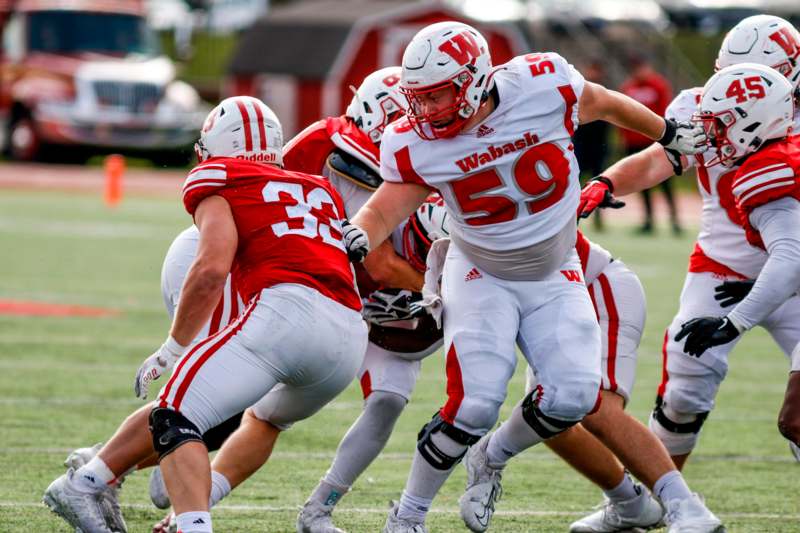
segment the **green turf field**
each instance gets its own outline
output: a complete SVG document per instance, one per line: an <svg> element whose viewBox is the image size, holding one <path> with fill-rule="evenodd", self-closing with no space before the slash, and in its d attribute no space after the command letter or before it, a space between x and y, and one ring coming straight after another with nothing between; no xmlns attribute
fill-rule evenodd
<svg viewBox="0 0 800 533"><path fill-rule="evenodd" d="M107 438L124 416L140 405L131 388L139 362L161 344L169 326L159 291L160 262L173 236L191 221L175 201L129 198L117 211L109 211L96 196L2 191L0 195L0 298L111 307L123 313L115 318L28 318L0 316L0 532L65 532L70 530L40 503L41 494L50 481L63 472L62 461L72 448L89 445ZM754 331L736 349L729 376L686 473L690 485L705 496L710 508L719 514L733 532L800 531L797 483L800 470L774 426L788 365L764 332ZM360 391L354 386L317 416L282 436L270 463L214 510L215 530L223 532L293 532L296 512L328 465L339 440L360 410ZM666 235L655 238L635 237L628 228L616 227L596 238L639 273L648 295L648 325L640 353L639 378L630 409L639 419L646 419L660 374L660 346L665 326L675 311L693 235L678 239ZM568 524L600 501L600 493L541 446L515 459L507 469L493 532L566 531ZM379 532L390 500L400 497L418 429L444 401L443 360L439 354L426 359L415 394L382 456L357 483L336 512L337 524L351 532ZM146 532L163 514L149 504L146 473L136 473L126 481L122 494L123 507L131 532ZM466 476L460 467L435 501L429 524L432 531L463 531L456 504ZM522 364L511 384L503 418L523 391Z"/></svg>

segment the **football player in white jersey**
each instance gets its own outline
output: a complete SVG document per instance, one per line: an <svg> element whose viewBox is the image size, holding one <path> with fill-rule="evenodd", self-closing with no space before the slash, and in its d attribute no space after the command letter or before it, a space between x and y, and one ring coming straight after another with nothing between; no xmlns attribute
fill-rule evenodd
<svg viewBox="0 0 800 533"><path fill-rule="evenodd" d="M731 186L738 167L721 165L705 154L682 160L679 166L659 146L655 144L641 152L621 160L584 188L579 211L586 217L598 206L619 207L623 206L611 195L624 196L653 186L690 166L696 167L703 204L700 233L689 263L689 270L680 299L680 309L664 335L664 380L658 390L657 405L650 419L650 426L666 446L678 468L682 467L696 444L703 422L713 408L717 391L727 371L727 358L736 342L710 348L700 359L683 352L683 343L674 341L682 324L698 316L723 314L726 308L741 300L762 268L767 258L765 251L748 243L740 214L736 208ZM759 15L744 19L731 30L723 42L717 61L718 68L748 61L772 67L784 74L796 89L800 83L800 33L788 22L775 16ZM767 330L788 356L800 338L800 298L794 296L759 324ZM667 115L677 120L687 120L697 112L702 92L701 87L682 91L668 108ZM800 117L795 115L795 130L800 123Z"/></svg>
<svg viewBox="0 0 800 533"><path fill-rule="evenodd" d="M385 130L381 145L381 186L344 230L346 244L354 260L362 259L374 245L383 241L398 223L414 211L434 187L441 192L451 218L451 244L444 267L442 286L448 401L421 432L405 492L388 516L385 531L425 531L424 518L437 491L473 444L467 463L468 488L461 500L462 517L473 531L487 530L499 492L502 469L510 457L576 424L596 406L600 382L600 343L598 323L583 281L575 248L578 169L569 138L579 123L602 119L642 133L676 151L691 154L703 151L704 134L694 126L667 121L630 99L585 80L559 54L525 54L494 70L486 41L473 27L446 21L424 28L412 39L403 56L401 86L411 105L406 117ZM516 343L537 373L540 386L517 405L509 421L478 443L494 425L516 362Z"/></svg>
<svg viewBox="0 0 800 533"><path fill-rule="evenodd" d="M790 136L793 124L795 87L776 70L755 63L745 63L724 68L712 77L705 85L698 115L709 133L721 164L731 167L734 161L739 162L730 188L749 243L765 251L768 257L748 294L727 315L696 317L683 324L676 338L679 343L685 338L684 352L701 360L706 350L730 343L774 313L800 290L800 237L796 234L800 221L800 136ZM778 425L782 434L795 445L800 441L798 429L798 371L800 367L798 343L791 355L791 374Z"/></svg>

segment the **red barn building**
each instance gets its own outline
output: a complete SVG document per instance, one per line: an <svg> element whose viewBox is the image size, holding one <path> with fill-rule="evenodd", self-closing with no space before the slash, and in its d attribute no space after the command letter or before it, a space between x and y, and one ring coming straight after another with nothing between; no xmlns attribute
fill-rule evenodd
<svg viewBox="0 0 800 533"><path fill-rule="evenodd" d="M247 94L261 98L274 109L282 121L287 139L322 116L334 116L343 113L352 96L351 86L357 87L366 75L379 68L400 64L404 48L417 31L428 24L448 20L458 20L475 26L487 38L495 64L500 64L519 54L529 51L527 38L521 26L474 21L438 1L407 2L392 0L308 0L276 8L257 22L243 34L230 63L222 95Z"/></svg>

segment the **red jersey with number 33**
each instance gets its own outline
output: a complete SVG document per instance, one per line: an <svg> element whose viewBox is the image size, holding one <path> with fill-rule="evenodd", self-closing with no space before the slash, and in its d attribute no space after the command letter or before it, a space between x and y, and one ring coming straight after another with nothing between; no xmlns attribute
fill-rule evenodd
<svg viewBox="0 0 800 533"><path fill-rule="evenodd" d="M310 287L352 309L360 311L361 301L354 284L353 273L341 239L341 223L344 211L340 196L326 180L301 173L286 171L275 166L231 158L211 158L194 168L189 174L183 188L183 201L188 212L193 215L200 201L214 194L223 197L230 206L238 233L238 246L231 272L238 282L242 296L248 300L263 289L281 283L296 283Z"/></svg>
<svg viewBox="0 0 800 533"><path fill-rule="evenodd" d="M451 231L469 244L494 251L503 251L532 246L553 236L574 219L579 197L579 169L570 138L578 124L578 102L584 87L584 79L563 57L554 53L533 53L517 57L497 68L493 76L499 99L496 109L481 123L449 139L423 140L412 130L406 118L396 122L385 129L381 145L381 176L385 181L417 183L440 191L451 217Z"/></svg>
<svg viewBox="0 0 800 533"><path fill-rule="evenodd" d="M764 249L764 245L757 230L749 224L749 215L753 209L784 197L791 197L800 201L800 136L794 136L767 144L758 151L747 158L739 168L732 182L732 190L743 221L748 242Z"/></svg>

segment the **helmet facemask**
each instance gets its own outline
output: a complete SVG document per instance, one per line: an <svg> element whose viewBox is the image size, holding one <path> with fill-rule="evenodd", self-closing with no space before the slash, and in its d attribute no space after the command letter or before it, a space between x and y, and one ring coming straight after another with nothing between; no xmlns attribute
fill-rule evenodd
<svg viewBox="0 0 800 533"><path fill-rule="evenodd" d="M425 87L401 87L400 91L407 98L409 105L407 116L410 123L418 135L425 140L432 140L453 137L460 131L466 121L475 114L476 109L467 102L467 89L473 81L471 73L463 71L453 79ZM454 101L452 105L432 113L424 113L422 99L431 94L448 88L454 93ZM451 120L437 127L436 122L447 119Z"/></svg>
<svg viewBox="0 0 800 533"><path fill-rule="evenodd" d="M733 111L724 111L720 113L704 112L698 112L693 116L692 121L702 126L706 135L709 145L716 150L716 156L704 161L705 166L709 167L719 164L728 167L733 166L736 160L744 154L738 155L736 146L729 140L728 131L737 120Z"/></svg>

